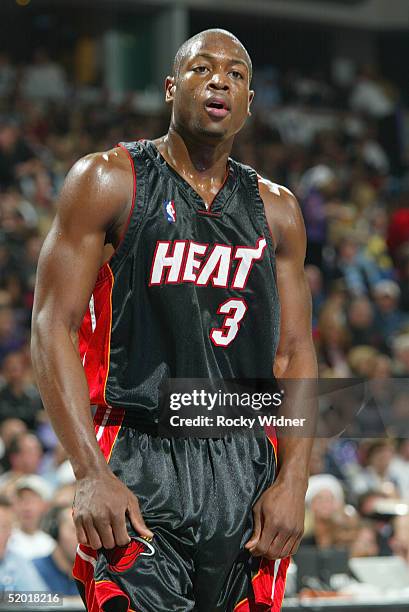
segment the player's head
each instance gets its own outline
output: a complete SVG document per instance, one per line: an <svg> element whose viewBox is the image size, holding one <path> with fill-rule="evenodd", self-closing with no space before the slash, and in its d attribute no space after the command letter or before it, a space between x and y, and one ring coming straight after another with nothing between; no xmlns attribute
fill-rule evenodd
<svg viewBox="0 0 409 612"><path fill-rule="evenodd" d="M248 115L254 92L249 89L252 76L252 64L248 53L240 41L228 31L217 29L204 31L192 37L181 46L176 55L173 66L173 75L166 78L166 101L172 103L172 125L179 132L207 140L227 140L235 135L242 127Z"/></svg>

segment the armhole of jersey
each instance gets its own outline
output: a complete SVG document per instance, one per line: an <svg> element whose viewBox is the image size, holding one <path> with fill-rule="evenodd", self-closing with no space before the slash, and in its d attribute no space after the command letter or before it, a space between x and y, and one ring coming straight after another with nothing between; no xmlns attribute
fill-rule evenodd
<svg viewBox="0 0 409 612"><path fill-rule="evenodd" d="M260 193L259 184L262 178L255 170L251 169L251 179L254 187L255 195L256 209L258 213L258 219L262 226L263 232L267 240L270 251L274 261L275 261L276 244L269 225L265 209L265 205Z"/></svg>
<svg viewBox="0 0 409 612"><path fill-rule="evenodd" d="M135 166L132 158L129 151L122 143L118 143L118 147L125 151L131 166L133 179L133 191L131 207L128 216L126 223L118 244L114 252L109 260L110 262L119 249L123 241L130 224L130 223L135 206L137 189L137 179L136 175Z"/></svg>
<svg viewBox="0 0 409 612"><path fill-rule="evenodd" d="M256 200L259 205L260 213L262 217L262 222L265 232L265 236L269 246L271 254L271 262L274 278L277 284L276 256L276 244L268 221L264 202L261 196L259 187L262 177L254 170L254 184L256 192Z"/></svg>

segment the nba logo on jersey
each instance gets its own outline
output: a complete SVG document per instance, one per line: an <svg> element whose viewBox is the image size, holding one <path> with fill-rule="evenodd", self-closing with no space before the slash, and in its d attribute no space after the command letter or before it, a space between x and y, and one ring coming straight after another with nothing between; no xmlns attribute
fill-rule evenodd
<svg viewBox="0 0 409 612"><path fill-rule="evenodd" d="M165 200L164 202L164 206L165 214L166 218L169 223L175 223L176 221L176 210L174 204L174 200Z"/></svg>

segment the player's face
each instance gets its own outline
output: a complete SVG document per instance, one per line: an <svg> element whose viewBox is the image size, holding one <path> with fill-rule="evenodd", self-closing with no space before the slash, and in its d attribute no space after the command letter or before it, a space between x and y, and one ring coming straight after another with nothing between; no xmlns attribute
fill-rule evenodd
<svg viewBox="0 0 409 612"><path fill-rule="evenodd" d="M175 80L167 79L167 101L173 102L172 121L177 130L195 136L213 139L227 140L240 131L249 113L249 109L254 93L249 88L250 75L245 53L242 48L235 40L225 36L211 35L200 40L192 45L180 68L179 76Z"/></svg>

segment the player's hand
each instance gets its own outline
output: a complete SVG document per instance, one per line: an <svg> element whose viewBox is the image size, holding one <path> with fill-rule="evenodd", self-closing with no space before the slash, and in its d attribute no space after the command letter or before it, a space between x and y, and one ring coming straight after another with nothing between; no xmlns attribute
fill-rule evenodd
<svg viewBox="0 0 409 612"><path fill-rule="evenodd" d="M126 522L127 515L133 527L141 536L150 538L154 535L147 527L142 517L137 498L108 468L95 474L78 479L73 507L73 518L79 543L89 546L94 549L104 548L111 549L117 546L126 546L130 541L130 537L127 531Z"/></svg>
<svg viewBox="0 0 409 612"><path fill-rule="evenodd" d="M304 530L305 500L305 491L304 487L291 486L286 483L277 482L267 489L253 507L254 526L252 536L245 546L253 556L262 556L272 560L286 557L295 553L299 546Z"/></svg>

